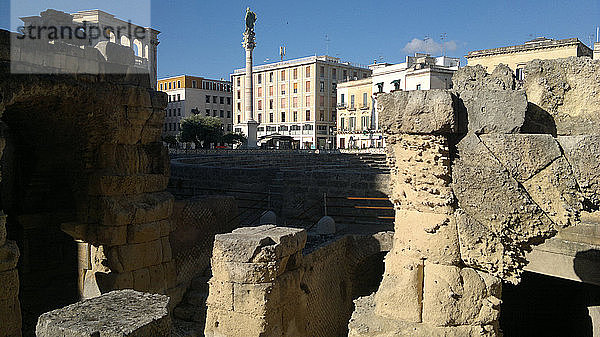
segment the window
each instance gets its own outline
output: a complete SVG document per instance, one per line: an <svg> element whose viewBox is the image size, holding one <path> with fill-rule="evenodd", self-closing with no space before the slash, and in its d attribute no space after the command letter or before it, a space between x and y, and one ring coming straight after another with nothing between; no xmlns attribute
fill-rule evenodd
<svg viewBox="0 0 600 337"><path fill-rule="evenodd" d="M347 76L347 70L343 70L343 79L347 79L348 74Z"/></svg>
<svg viewBox="0 0 600 337"><path fill-rule="evenodd" d="M160 90L163 90L163 85L161 82L160 86ZM166 124L165 123L165 125L166 125ZM165 128L166 128L166 127L165 126Z"/></svg>
<svg viewBox="0 0 600 337"><path fill-rule="evenodd" d="M286 121L286 117L285 112L281 112L281 122L285 122Z"/></svg>
<svg viewBox="0 0 600 337"><path fill-rule="evenodd" d="M262 74L258 74L257 77L257 83L260 84L262 83Z"/></svg>
<svg viewBox="0 0 600 337"><path fill-rule="evenodd" d="M368 96L367 93L363 93L363 107L367 107L368 106L367 97Z"/></svg>
<svg viewBox="0 0 600 337"><path fill-rule="evenodd" d="M269 109L273 109L274 104L274 100L272 99L270 99L269 102Z"/></svg>
<svg viewBox="0 0 600 337"><path fill-rule="evenodd" d="M219 115L222 119L224 116L224 110L220 110L220 113Z"/></svg>
<svg viewBox="0 0 600 337"><path fill-rule="evenodd" d="M293 103L292 107L295 108L299 107L298 106L298 97L293 97Z"/></svg>
<svg viewBox="0 0 600 337"><path fill-rule="evenodd" d="M353 71L353 78L357 78L358 76L357 71Z"/></svg>
<svg viewBox="0 0 600 337"><path fill-rule="evenodd" d="M310 77L311 75L311 68L310 66L306 66L305 71L305 75L306 77Z"/></svg>
<svg viewBox="0 0 600 337"><path fill-rule="evenodd" d="M367 116L362 116L361 119L361 127L364 131L365 130L369 128L369 117Z"/></svg>
<svg viewBox="0 0 600 337"><path fill-rule="evenodd" d="M237 123L240 124L241 122L241 115L237 115Z"/></svg>
<svg viewBox="0 0 600 337"><path fill-rule="evenodd" d="M192 80L192 88L196 88L197 86L197 81L196 80Z"/></svg>
<svg viewBox="0 0 600 337"><path fill-rule="evenodd" d="M332 76L330 76L334 79L338 78L337 77L337 70L336 68L332 68Z"/></svg>
<svg viewBox="0 0 600 337"><path fill-rule="evenodd" d="M305 106L308 107L311 105L311 96L306 96L306 99Z"/></svg>
<svg viewBox="0 0 600 337"><path fill-rule="evenodd" d="M352 109L356 106L354 104L355 102L355 95L351 95L350 106L351 110Z"/></svg>
<svg viewBox="0 0 600 337"><path fill-rule="evenodd" d="M217 115L217 110L213 110L213 117L216 117Z"/></svg>
<svg viewBox="0 0 600 337"><path fill-rule="evenodd" d="M285 70L282 70L280 73L280 78L281 80L285 80Z"/></svg>
<svg viewBox="0 0 600 337"><path fill-rule="evenodd" d="M269 75L269 82L273 82L273 72L270 72Z"/></svg>
<svg viewBox="0 0 600 337"><path fill-rule="evenodd" d="M164 123L164 131L167 131L167 127L168 127L166 123Z"/></svg>
<svg viewBox="0 0 600 337"><path fill-rule="evenodd" d="M285 95L286 91L286 87L285 84L282 84L281 87L281 94L284 95Z"/></svg>
<svg viewBox="0 0 600 337"><path fill-rule="evenodd" d="M306 81L305 86L305 92L310 92L311 90L311 83L310 81Z"/></svg>
<svg viewBox="0 0 600 337"><path fill-rule="evenodd" d="M324 92L325 90L325 84L322 80L320 83L320 92Z"/></svg>
<svg viewBox="0 0 600 337"><path fill-rule="evenodd" d="M523 79L523 68L517 68L516 71L516 80L522 81Z"/></svg>
<svg viewBox="0 0 600 337"><path fill-rule="evenodd" d="M237 86L239 87L241 84L241 77L238 77L237 80Z"/></svg>
<svg viewBox="0 0 600 337"><path fill-rule="evenodd" d="M217 98L217 96L213 96L213 103L217 103L218 96Z"/></svg>
<svg viewBox="0 0 600 337"><path fill-rule="evenodd" d="M210 116L210 109L206 109L205 112L205 114L206 116Z"/></svg>
<svg viewBox="0 0 600 337"><path fill-rule="evenodd" d="M257 90L257 95L258 97L262 97L263 95L262 87L258 87Z"/></svg>
<svg viewBox="0 0 600 337"><path fill-rule="evenodd" d="M180 94L177 94L177 101L181 101Z"/></svg>
<svg viewBox="0 0 600 337"><path fill-rule="evenodd" d="M177 115L180 116L181 116L181 108L178 108Z"/></svg>
<svg viewBox="0 0 600 337"><path fill-rule="evenodd" d="M337 83L332 83L332 88L331 93L336 94L337 90Z"/></svg>
<svg viewBox="0 0 600 337"><path fill-rule="evenodd" d="M283 98L282 97L280 107L282 108L286 108L286 100L287 99Z"/></svg>
<svg viewBox="0 0 600 337"><path fill-rule="evenodd" d="M258 127L257 130L259 132L264 132L264 127Z"/></svg>
<svg viewBox="0 0 600 337"><path fill-rule="evenodd" d="M319 106L323 107L325 104L324 96L320 96L319 99Z"/></svg>
<svg viewBox="0 0 600 337"><path fill-rule="evenodd" d="M322 110L320 110L319 119L320 121L324 121L325 119L324 115L324 111Z"/></svg>
<svg viewBox="0 0 600 337"><path fill-rule="evenodd" d="M224 97L220 97L220 104L224 104Z"/></svg>
<svg viewBox="0 0 600 337"><path fill-rule="evenodd" d="M325 76L325 68L324 66L320 66L319 71L321 79L322 78L326 77Z"/></svg>
<svg viewBox="0 0 600 337"><path fill-rule="evenodd" d="M231 131L231 124L227 124L227 131Z"/></svg>
<svg viewBox="0 0 600 337"><path fill-rule="evenodd" d="M262 110L262 100L258 100L258 110Z"/></svg>
<svg viewBox="0 0 600 337"><path fill-rule="evenodd" d="M231 111L227 111L227 118L231 118Z"/></svg>
<svg viewBox="0 0 600 337"><path fill-rule="evenodd" d="M171 117L171 109L168 109L168 117Z"/></svg>
<svg viewBox="0 0 600 337"><path fill-rule="evenodd" d="M298 77L298 70L299 69L295 68L293 70L293 78L295 81Z"/></svg>
<svg viewBox="0 0 600 337"><path fill-rule="evenodd" d="M416 89L417 90L421 90L421 84L417 84Z"/></svg>
<svg viewBox="0 0 600 337"><path fill-rule="evenodd" d="M274 92L273 86L269 86L269 96L273 96L273 90Z"/></svg>
<svg viewBox="0 0 600 337"><path fill-rule="evenodd" d="M206 103L210 103L210 96L208 95L204 96L206 97Z"/></svg>
<svg viewBox="0 0 600 337"><path fill-rule="evenodd" d="M231 105L231 97L227 97L227 105Z"/></svg>
<svg viewBox="0 0 600 337"><path fill-rule="evenodd" d="M341 104L344 105L345 105L345 94L341 94Z"/></svg>
<svg viewBox="0 0 600 337"><path fill-rule="evenodd" d="M258 115L258 123L261 123L262 121L262 115L260 112Z"/></svg>
<svg viewBox="0 0 600 337"><path fill-rule="evenodd" d="M275 114L271 113L269 115L269 122L272 123L274 122L274 115Z"/></svg>
<svg viewBox="0 0 600 337"><path fill-rule="evenodd" d="M241 110L241 104L239 101L237 104L237 111L240 112Z"/></svg>
<svg viewBox="0 0 600 337"><path fill-rule="evenodd" d="M288 131L288 126L282 125L280 126L279 127L279 131Z"/></svg>
<svg viewBox="0 0 600 337"><path fill-rule="evenodd" d="M349 117L349 128L351 131L355 130L356 126L356 117Z"/></svg>
<svg viewBox="0 0 600 337"><path fill-rule="evenodd" d="M305 119L306 121L310 121L311 117L311 113L310 110L306 110L305 115Z"/></svg>
<svg viewBox="0 0 600 337"><path fill-rule="evenodd" d="M168 85L169 89L171 89L171 82L169 82Z"/></svg>
<svg viewBox="0 0 600 337"><path fill-rule="evenodd" d="M293 83L293 92L294 94L298 93L298 83Z"/></svg>
<svg viewBox="0 0 600 337"><path fill-rule="evenodd" d="M241 90L237 90L237 99L241 99Z"/></svg>
<svg viewBox="0 0 600 337"><path fill-rule="evenodd" d="M293 121L296 122L297 122L298 117L297 112L298 111L294 111L293 114Z"/></svg>
<svg viewBox="0 0 600 337"><path fill-rule="evenodd" d="M181 82L179 79L177 82L177 88L181 88Z"/></svg>
<svg viewBox="0 0 600 337"><path fill-rule="evenodd" d="M342 117L340 119L340 130L343 131L345 130L345 119L346 118Z"/></svg>

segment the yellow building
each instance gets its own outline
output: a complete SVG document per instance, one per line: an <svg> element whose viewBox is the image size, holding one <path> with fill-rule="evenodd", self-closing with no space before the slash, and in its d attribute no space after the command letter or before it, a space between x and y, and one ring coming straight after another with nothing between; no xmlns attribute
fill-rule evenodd
<svg viewBox="0 0 600 337"><path fill-rule="evenodd" d="M520 45L505 47L473 51L469 52L466 56L468 66L483 65L489 73L500 63L507 65L516 73L517 79L522 80L522 69L526 63L535 59L551 59L564 58L573 56L577 57L586 56L592 57L592 50L576 38L557 40L540 37Z"/></svg>
<svg viewBox="0 0 600 337"><path fill-rule="evenodd" d="M372 97L373 80L370 76L369 78L345 82L338 84L337 89L338 110L336 136L337 148L344 149L378 147L383 147L383 139L381 133L376 131L376 126L373 95Z"/></svg>

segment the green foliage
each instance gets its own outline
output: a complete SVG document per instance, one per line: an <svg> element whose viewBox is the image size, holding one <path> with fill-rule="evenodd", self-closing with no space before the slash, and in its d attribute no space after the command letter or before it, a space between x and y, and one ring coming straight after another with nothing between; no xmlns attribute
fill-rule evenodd
<svg viewBox="0 0 600 337"><path fill-rule="evenodd" d="M221 126L221 122L220 118L204 116L198 114L185 118L181 120L181 128L180 141L185 142L194 142L197 148L201 147L208 148L211 143L220 143L223 136L223 131Z"/></svg>
<svg viewBox="0 0 600 337"><path fill-rule="evenodd" d="M162 140L170 146L173 146L177 144L178 143L176 137L172 135L168 135L164 137L163 138Z"/></svg>
<svg viewBox="0 0 600 337"><path fill-rule="evenodd" d="M232 144L241 144L245 142L246 138L243 134L239 133L230 133L225 135L221 138L223 143L234 145Z"/></svg>

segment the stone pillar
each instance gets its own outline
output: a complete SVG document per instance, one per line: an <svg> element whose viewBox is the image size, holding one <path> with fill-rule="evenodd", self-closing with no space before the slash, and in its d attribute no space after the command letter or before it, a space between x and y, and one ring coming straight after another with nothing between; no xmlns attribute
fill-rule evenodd
<svg viewBox="0 0 600 337"><path fill-rule="evenodd" d="M206 337L231 336L278 336L297 337L306 336L304 313L305 304L300 303L302 270L299 266L307 236L305 230L264 225L257 227L239 228L228 234L216 235L214 245L212 260L212 277L209 283L209 295L207 301L207 314L205 332Z"/></svg>
<svg viewBox="0 0 600 337"><path fill-rule="evenodd" d="M254 115L253 104L254 100L253 95L253 50L256 46L254 29L247 29L243 35L243 42L242 44L246 53L246 68L244 82L244 120L242 124L242 129L247 138L247 142L246 146L249 148L257 148L257 129L258 123L253 119Z"/></svg>
<svg viewBox="0 0 600 337"><path fill-rule="evenodd" d="M36 328L36 337L51 337L60 336L64 337L125 336L135 337L156 336L170 336L172 327L170 317L167 309L169 300L168 296L143 293L131 290L121 290L107 293L102 296L72 304L65 307L42 314L39 318Z"/></svg>
<svg viewBox="0 0 600 337"><path fill-rule="evenodd" d="M446 91L429 91L397 92L391 94L378 96L380 122L386 134L388 157L392 167L391 196L396 212L394 240L393 247L386 257L383 280L370 305L374 310L367 314L359 315L361 302L357 301L357 309L350 324L350 336L365 336L374 329L400 335L421 336L444 335L477 336L494 336L499 312L500 280L489 275L464 266L461 260L455 212L457 207L451 184L451 163L448 137L455 131L456 125L452 95Z"/></svg>

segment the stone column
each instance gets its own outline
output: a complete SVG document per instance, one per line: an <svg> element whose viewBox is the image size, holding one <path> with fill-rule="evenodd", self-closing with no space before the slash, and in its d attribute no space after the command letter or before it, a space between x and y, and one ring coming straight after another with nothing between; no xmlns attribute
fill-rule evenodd
<svg viewBox="0 0 600 337"><path fill-rule="evenodd" d="M441 335L480 336L495 336L499 311L500 283L499 279L464 266L461 260L455 212L457 207L451 184L451 163L448 137L456 130L456 124L452 96L448 91L437 90L431 91L396 92L391 94L378 96L380 122L386 135L387 150L392 169L392 189L391 198L396 210L395 228L393 248L386 257L384 278L375 296L356 303L357 309L350 324L350 336L366 336L373 330L409 336L436 336ZM365 307L374 308L370 312Z"/></svg>
<svg viewBox="0 0 600 337"><path fill-rule="evenodd" d="M207 318L204 332L207 337L230 336L276 336L299 337L306 336L304 311L305 304L299 304L301 288L302 270L299 266L307 236L305 231L300 229L277 227L270 224L257 227L239 228L228 234L216 235L211 263L213 276L209 283L209 295L207 301Z"/></svg>
<svg viewBox="0 0 600 337"><path fill-rule="evenodd" d="M253 99L253 50L256 44L254 31L247 29L243 35L243 42L242 44L246 53L246 68L244 82L244 120L242 124L243 133L247 136L247 142L246 146L249 148L257 148L257 129L258 123L254 120Z"/></svg>

